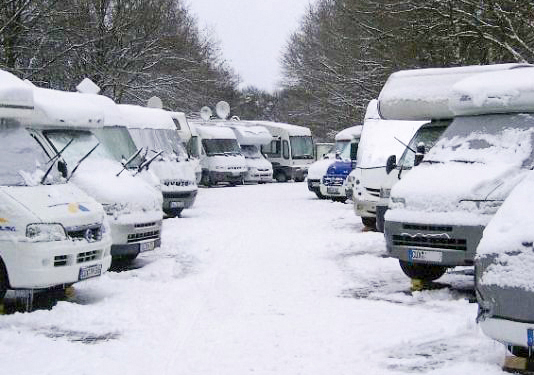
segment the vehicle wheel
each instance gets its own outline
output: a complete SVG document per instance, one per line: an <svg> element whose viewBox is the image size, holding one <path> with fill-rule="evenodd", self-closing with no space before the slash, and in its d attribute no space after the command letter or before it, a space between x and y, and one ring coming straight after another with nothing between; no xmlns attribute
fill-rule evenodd
<svg viewBox="0 0 534 375"><path fill-rule="evenodd" d="M171 209L168 209L164 211L165 215L166 215L170 218L181 217L181 213L183 210L183 208L175 208Z"/></svg>
<svg viewBox="0 0 534 375"><path fill-rule="evenodd" d="M201 182L200 183L205 186L207 187L211 187L213 184L209 175L207 172L202 172Z"/></svg>
<svg viewBox="0 0 534 375"><path fill-rule="evenodd" d="M441 277L446 271L447 267L429 264L419 263L412 263L401 260L399 260L400 266L403 272L410 278L425 281L432 281L437 279Z"/></svg>
<svg viewBox="0 0 534 375"><path fill-rule="evenodd" d="M376 230L376 218L372 217L361 217L362 222L364 226L374 230Z"/></svg>
<svg viewBox="0 0 534 375"><path fill-rule="evenodd" d="M321 199L327 199L327 197L323 195L320 191L316 191L315 193L318 198Z"/></svg>
<svg viewBox="0 0 534 375"><path fill-rule="evenodd" d="M347 199L346 197L334 197L331 199L335 202L338 202L345 203Z"/></svg>
<svg viewBox="0 0 534 375"><path fill-rule="evenodd" d="M5 295L8 288L8 281L7 272L4 265L2 260L0 258L0 302L2 301Z"/></svg>
<svg viewBox="0 0 534 375"><path fill-rule="evenodd" d="M276 174L275 178L277 182L287 182L287 177L284 172L280 172Z"/></svg>
<svg viewBox="0 0 534 375"><path fill-rule="evenodd" d="M295 177L294 180L296 182L302 182L306 179L302 177L300 178Z"/></svg>

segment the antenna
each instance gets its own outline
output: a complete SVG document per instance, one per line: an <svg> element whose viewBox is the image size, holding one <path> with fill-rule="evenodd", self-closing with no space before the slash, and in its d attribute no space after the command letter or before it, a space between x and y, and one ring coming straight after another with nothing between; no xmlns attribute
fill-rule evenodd
<svg viewBox="0 0 534 375"><path fill-rule="evenodd" d="M230 113L230 106L227 102L223 101L221 101L216 104L216 112L218 117L224 120L227 119Z"/></svg>
<svg viewBox="0 0 534 375"><path fill-rule="evenodd" d="M212 111L209 107L205 106L200 109L200 114L201 118L205 121L209 121L212 115Z"/></svg>
<svg viewBox="0 0 534 375"><path fill-rule="evenodd" d="M162 109L163 108L163 104L161 99L160 98L156 96L152 96L147 102L147 107L152 108Z"/></svg>

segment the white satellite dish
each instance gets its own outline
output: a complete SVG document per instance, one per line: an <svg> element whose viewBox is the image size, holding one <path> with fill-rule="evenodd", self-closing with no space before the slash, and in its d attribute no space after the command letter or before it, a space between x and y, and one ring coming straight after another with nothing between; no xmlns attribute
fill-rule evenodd
<svg viewBox="0 0 534 375"><path fill-rule="evenodd" d="M205 121L209 121L212 115L212 111L209 107L205 106L200 109L200 114L201 118Z"/></svg>
<svg viewBox="0 0 534 375"><path fill-rule="evenodd" d="M216 112L218 117L224 120L227 119L230 113L230 106L227 102L223 101L221 101L216 104Z"/></svg>
<svg viewBox="0 0 534 375"><path fill-rule="evenodd" d="M161 109L163 108L163 104L161 99L160 98L156 96L152 96L147 102L147 107L152 108L156 108Z"/></svg>
<svg viewBox="0 0 534 375"><path fill-rule="evenodd" d="M81 93L92 94L98 94L101 90L99 86L94 83L93 81L88 78L84 78L76 87L77 91Z"/></svg>

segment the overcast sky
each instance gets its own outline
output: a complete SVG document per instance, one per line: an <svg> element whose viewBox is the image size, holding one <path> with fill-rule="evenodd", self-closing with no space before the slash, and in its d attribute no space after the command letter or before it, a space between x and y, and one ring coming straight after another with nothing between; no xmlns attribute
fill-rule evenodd
<svg viewBox="0 0 534 375"><path fill-rule="evenodd" d="M188 0L191 9L197 18L202 29L208 29L212 30L221 43L224 57L241 77L242 87L252 85L265 90L272 91L280 79L280 58L290 34L298 28L300 19L304 14L307 7L314 0Z"/></svg>

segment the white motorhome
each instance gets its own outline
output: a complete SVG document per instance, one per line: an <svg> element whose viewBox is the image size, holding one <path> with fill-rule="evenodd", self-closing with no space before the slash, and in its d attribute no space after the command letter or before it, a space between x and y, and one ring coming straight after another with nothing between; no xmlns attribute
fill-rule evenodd
<svg viewBox="0 0 534 375"><path fill-rule="evenodd" d="M20 123L23 119L32 116L34 108L33 91L31 87L9 73L0 70L0 142L2 153L0 164L0 302L8 289L42 289L69 285L101 274L107 271L111 263L110 247L111 239L105 214L100 204L62 177L58 169L62 169L57 158L50 159Z"/></svg>
<svg viewBox="0 0 534 375"><path fill-rule="evenodd" d="M145 150L143 155L146 161L153 159L149 168L160 180L163 197L163 210L165 214L172 217L179 216L183 210L193 206L198 190L194 168L181 141L169 112L158 108L151 108L132 105L118 105L137 148L141 148Z"/></svg>
<svg viewBox="0 0 534 375"><path fill-rule="evenodd" d="M357 153L356 168L351 174L354 185L353 197L355 214L361 217L362 222L366 227L375 228L376 224L376 205L379 199L380 189L383 182L387 177L386 168L386 161L391 154L399 158L405 150L405 146L424 122L420 121L398 121L384 120L378 113L378 100L372 100L368 105Z"/></svg>
<svg viewBox="0 0 534 375"><path fill-rule="evenodd" d="M115 160L108 149L102 145L92 131L103 126L105 112L100 104L104 97L94 94L86 94L53 90L34 87L35 113L25 124L50 158L56 157L66 163L68 171L67 179L101 203L107 215L112 237L111 255L116 259L133 260L139 253L153 250L160 246L160 236L163 213L161 209L162 203L161 192L142 180L131 175L127 171L119 174L124 167Z"/></svg>
<svg viewBox="0 0 534 375"><path fill-rule="evenodd" d="M307 176L309 166L314 162L314 149L312 137L310 129L306 127L282 123L266 121L254 121L253 123L266 127L272 135L272 140L270 144L262 146L261 151L273 165L273 177L279 182L284 182L292 179L297 182L301 182L305 180Z"/></svg>
<svg viewBox="0 0 534 375"><path fill-rule="evenodd" d="M448 102L439 101L433 96L415 98L420 103L426 100L424 104L414 107L411 116L415 118L420 115L416 108L435 109L435 113L424 113L431 118L453 118L452 122L420 165L393 187L389 209L385 216L385 233L387 249L390 256L398 259L405 274L413 279L432 280L439 278L449 267L473 265L476 250L484 229L508 194L534 165L534 89L534 67L516 64L508 64L483 67L475 67L474 73L454 84L454 74L459 68L444 68L441 72L448 77L449 86L434 87L441 95L448 94ZM391 116L395 113L395 105L407 102L410 98L400 101L384 95L385 105ZM404 107L399 110L401 114L406 113ZM419 74L429 74L423 70ZM382 91L387 90L387 82Z"/></svg>
<svg viewBox="0 0 534 375"><path fill-rule="evenodd" d="M230 128L223 126L219 126L214 123L204 122L199 123L193 123L195 128L199 135L201 142L201 146L200 161L202 169L202 177L201 184L208 187L221 183L228 183L233 186L244 183L245 176L248 171L245 158L242 153L235 134Z"/></svg>
<svg viewBox="0 0 534 375"><path fill-rule="evenodd" d="M247 166L247 171L244 178L244 182L255 183L261 183L272 182L273 178L273 170L272 165L264 156L260 151L262 145L270 144L272 137L270 133L265 127L261 126L253 125L237 121L228 121L220 123L231 128L236 136L238 142L242 153L245 158Z"/></svg>
<svg viewBox="0 0 534 375"><path fill-rule="evenodd" d="M170 114L176 126L176 129L186 149L190 159L190 162L194 167L197 185L200 183L202 169L200 165L200 149L201 149L199 137L197 132L193 125L187 120L186 115L182 112L172 112L171 110Z"/></svg>

